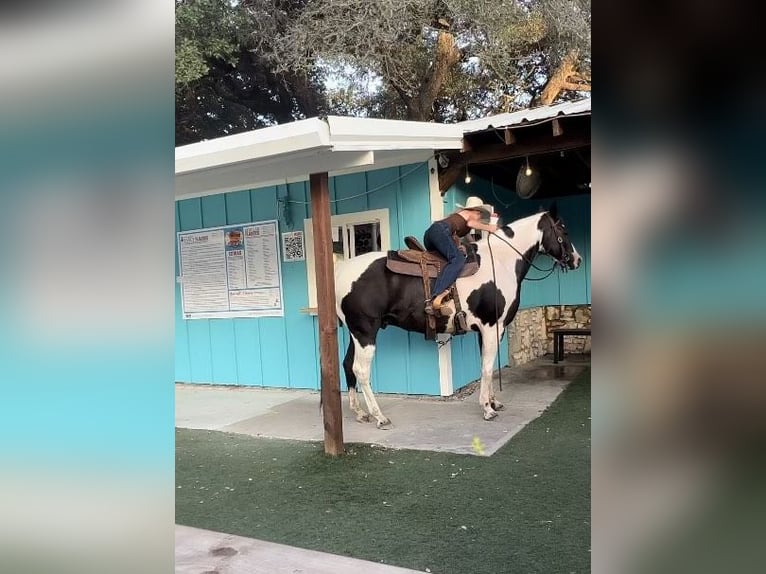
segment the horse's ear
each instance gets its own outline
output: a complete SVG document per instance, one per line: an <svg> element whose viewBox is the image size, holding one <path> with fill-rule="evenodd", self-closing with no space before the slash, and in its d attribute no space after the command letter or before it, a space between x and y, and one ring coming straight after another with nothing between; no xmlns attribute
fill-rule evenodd
<svg viewBox="0 0 766 574"><path fill-rule="evenodd" d="M556 203L554 200L548 210L549 215L551 216L554 222L559 220L558 219L558 208Z"/></svg>

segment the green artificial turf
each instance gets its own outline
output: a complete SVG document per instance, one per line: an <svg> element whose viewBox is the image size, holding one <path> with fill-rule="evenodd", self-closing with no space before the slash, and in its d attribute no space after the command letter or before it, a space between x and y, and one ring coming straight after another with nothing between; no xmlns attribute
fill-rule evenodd
<svg viewBox="0 0 766 574"><path fill-rule="evenodd" d="M542 416L534 421L490 458L419 451L400 451L364 445L347 445L348 454L335 460L323 455L321 444L267 439L208 431L177 430L176 441L176 523L386 563L438 574L527 573L589 573L590 567L590 370L577 377Z"/></svg>

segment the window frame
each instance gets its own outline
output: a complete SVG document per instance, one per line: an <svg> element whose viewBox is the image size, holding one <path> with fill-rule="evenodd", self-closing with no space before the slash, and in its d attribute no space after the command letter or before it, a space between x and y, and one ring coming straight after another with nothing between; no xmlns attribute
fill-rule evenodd
<svg viewBox="0 0 766 574"><path fill-rule="evenodd" d="M378 222L379 224L381 251L385 252L391 249L391 234L389 214L389 208L383 208L336 215L331 216L331 228L343 227L342 238L344 249L344 255L348 253L353 243L353 239L348 240L346 232L347 226ZM308 307L302 311L312 315L317 315L316 274L316 269L314 253L314 243L312 219L307 217L304 221L304 235L306 247L306 265L307 273Z"/></svg>

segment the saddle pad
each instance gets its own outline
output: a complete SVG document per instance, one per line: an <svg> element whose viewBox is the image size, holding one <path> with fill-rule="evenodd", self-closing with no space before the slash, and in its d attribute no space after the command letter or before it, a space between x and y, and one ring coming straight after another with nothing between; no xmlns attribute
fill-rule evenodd
<svg viewBox="0 0 766 574"><path fill-rule="evenodd" d="M404 249L393 252L389 252L389 259L391 259L393 254L400 259L406 261L419 264L424 257L429 264L434 264L439 263L440 265L444 265L448 262L436 252L419 251L411 249Z"/></svg>
<svg viewBox="0 0 766 574"><path fill-rule="evenodd" d="M409 260L401 256L402 252L390 251L389 250L386 265L389 270L395 273L421 277L422 275L422 269L420 263ZM475 261L469 261L463 268L460 277L470 276L476 273L479 268L479 264ZM436 266L428 263L427 269L429 278L436 278L438 274Z"/></svg>

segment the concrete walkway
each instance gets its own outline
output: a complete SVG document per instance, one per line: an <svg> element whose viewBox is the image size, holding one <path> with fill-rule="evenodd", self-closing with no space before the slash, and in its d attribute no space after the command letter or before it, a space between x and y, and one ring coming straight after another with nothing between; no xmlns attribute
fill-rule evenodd
<svg viewBox="0 0 766 574"><path fill-rule="evenodd" d="M586 363L574 357L554 366L550 357L544 357L521 367L507 368L502 370L503 391L497 392L495 397L506 405L494 421L484 421L478 399L478 388L465 398L414 397L381 394L377 396L382 410L393 422L388 430L377 429L373 423L357 423L348 407L347 396L343 393L343 428L345 442L376 444L392 448L440 451L467 454L476 454L471 444L477 437L484 446L484 455L491 455L546 409L572 379L584 369ZM318 391L271 389L179 384L176 388L176 427L215 430L264 437L312 441L324 440Z"/></svg>
<svg viewBox="0 0 766 574"><path fill-rule="evenodd" d="M417 571L337 555L302 549L284 545L184 526L177 525L175 529L175 574L413 574Z"/></svg>

